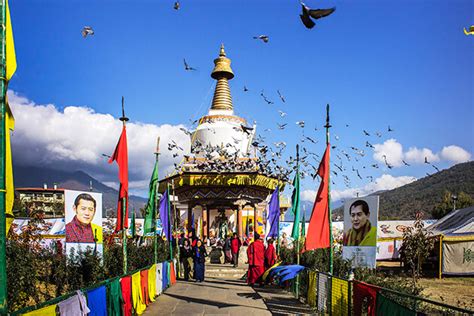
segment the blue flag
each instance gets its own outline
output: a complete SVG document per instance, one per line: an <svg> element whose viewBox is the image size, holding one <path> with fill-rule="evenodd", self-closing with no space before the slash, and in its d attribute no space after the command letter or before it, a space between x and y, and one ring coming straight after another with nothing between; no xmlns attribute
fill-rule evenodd
<svg viewBox="0 0 474 316"><path fill-rule="evenodd" d="M277 238L279 234L279 218L280 214L279 195L279 188L278 185L272 194L269 204L268 211L268 216L267 223L269 223L270 227L269 231L268 232L267 237Z"/></svg>
<svg viewBox="0 0 474 316"><path fill-rule="evenodd" d="M171 229L169 217L169 197L168 190L166 190L163 195L160 199L159 206L159 213L163 228L163 231L167 240L169 241L171 237Z"/></svg>

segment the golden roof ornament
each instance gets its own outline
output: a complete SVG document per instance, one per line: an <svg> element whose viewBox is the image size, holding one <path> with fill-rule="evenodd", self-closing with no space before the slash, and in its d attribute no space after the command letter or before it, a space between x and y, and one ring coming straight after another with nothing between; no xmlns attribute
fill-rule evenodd
<svg viewBox="0 0 474 316"><path fill-rule="evenodd" d="M212 78L217 80L216 86L212 103L211 110L233 110L232 98L230 93L230 89L228 84L228 80L232 79L234 76L233 72L230 66L231 61L226 55L223 44L221 44L220 50L219 57L214 60L215 67L211 74Z"/></svg>

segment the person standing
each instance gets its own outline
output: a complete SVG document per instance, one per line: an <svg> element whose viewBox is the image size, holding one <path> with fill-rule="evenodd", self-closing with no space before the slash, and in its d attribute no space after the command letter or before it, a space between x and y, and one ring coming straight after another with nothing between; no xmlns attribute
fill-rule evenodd
<svg viewBox="0 0 474 316"><path fill-rule="evenodd" d="M231 250L233 266L235 269L238 265L238 261L241 244L242 244L236 233L234 233L232 238L231 239Z"/></svg>
<svg viewBox="0 0 474 316"><path fill-rule="evenodd" d="M251 243L247 249L248 262L249 266L247 279L247 283L252 286L257 282L261 285L263 285L261 278L264 272L264 256L265 248L259 234L255 232L254 236L255 240Z"/></svg>
<svg viewBox="0 0 474 316"><path fill-rule="evenodd" d="M231 240L230 236L227 236L224 243L224 248L223 246L225 257L224 264L227 263L232 263L232 259L231 244Z"/></svg>
<svg viewBox="0 0 474 316"><path fill-rule="evenodd" d="M277 257L276 252L274 245L273 246L274 241L271 237L267 242L268 244L264 254L265 258L265 270L266 270L273 266L276 262Z"/></svg>
<svg viewBox="0 0 474 316"><path fill-rule="evenodd" d="M183 242L183 246L181 247L180 254L180 261L183 267L184 276L184 280L187 281L189 280L190 270L191 269L190 265L189 258L192 258L193 254L192 248L188 239L184 239Z"/></svg>
<svg viewBox="0 0 474 316"><path fill-rule="evenodd" d="M205 248L201 240L197 238L196 247L194 247L194 277L197 283L198 282L202 282L204 281L205 269L205 257L207 257L207 253Z"/></svg>

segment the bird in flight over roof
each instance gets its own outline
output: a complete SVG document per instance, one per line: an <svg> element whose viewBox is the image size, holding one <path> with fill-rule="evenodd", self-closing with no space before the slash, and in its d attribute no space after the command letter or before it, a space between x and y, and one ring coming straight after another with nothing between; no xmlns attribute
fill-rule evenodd
<svg viewBox="0 0 474 316"><path fill-rule="evenodd" d="M302 14L300 14L300 17L303 23L306 27L306 28L311 29L315 26L315 22L311 19L319 19L328 16L334 12L336 8L335 7L327 9L311 9L301 2L302 8Z"/></svg>
<svg viewBox="0 0 474 316"><path fill-rule="evenodd" d="M173 8L176 10L179 10L180 9L180 5L179 1L176 1L174 4Z"/></svg>
<svg viewBox="0 0 474 316"><path fill-rule="evenodd" d="M264 43L268 43L269 41L269 37L266 35L258 35L260 36L256 36L252 37L255 39L259 39L263 41Z"/></svg>
<svg viewBox="0 0 474 316"><path fill-rule="evenodd" d="M474 25L471 25L469 28L469 30L466 30L466 28L464 28L464 34L467 35L474 35Z"/></svg>
<svg viewBox="0 0 474 316"><path fill-rule="evenodd" d="M183 60L186 72L187 71L193 71L197 70L197 69L190 66L188 64L184 58L183 59Z"/></svg>
<svg viewBox="0 0 474 316"><path fill-rule="evenodd" d="M84 26L81 32L81 33L84 39L85 38L88 36L94 35L94 30L89 26Z"/></svg>

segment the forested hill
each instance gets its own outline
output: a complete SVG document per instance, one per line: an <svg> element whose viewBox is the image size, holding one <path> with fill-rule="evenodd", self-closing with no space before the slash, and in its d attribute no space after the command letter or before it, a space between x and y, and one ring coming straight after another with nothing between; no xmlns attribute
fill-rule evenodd
<svg viewBox="0 0 474 316"><path fill-rule="evenodd" d="M380 197L380 202L379 219L383 220L398 219L414 219L415 212L422 211L429 217L434 206L442 200L445 190L447 190L455 194L463 192L474 198L474 161L462 163L436 173L395 189L377 193ZM342 215L342 207L333 210L333 216Z"/></svg>

